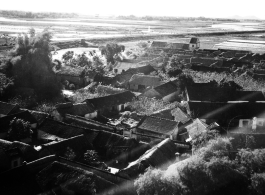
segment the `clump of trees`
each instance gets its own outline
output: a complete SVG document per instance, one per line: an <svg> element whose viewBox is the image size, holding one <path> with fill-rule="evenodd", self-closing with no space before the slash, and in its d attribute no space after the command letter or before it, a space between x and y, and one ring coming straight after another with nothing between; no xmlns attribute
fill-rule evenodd
<svg viewBox="0 0 265 195"><path fill-rule="evenodd" d="M37 94L40 94L46 98L53 97L60 93L60 85L57 81L55 76L52 72L52 67L50 42L52 35L47 28L42 32L36 35L34 29L30 29L30 38L26 33L18 37L16 46L15 47L10 54L12 55L10 61L12 65L12 74L14 78L14 82L16 87L20 87L33 88Z"/></svg>
<svg viewBox="0 0 265 195"><path fill-rule="evenodd" d="M103 46L99 47L100 50L102 55L106 57L108 63L114 64L115 62L114 57L115 59L115 55L121 54L120 53L125 51L125 46L123 45L119 45L115 43L109 43L107 44L105 45L107 46Z"/></svg>
<svg viewBox="0 0 265 195"><path fill-rule="evenodd" d="M178 162L170 166L167 170L149 169L135 181L135 186L138 194L168 194L175 194L186 195L199 194L203 195L212 194L223 195L221 194L256 195L265 194L265 189L264 185L265 181L265 149L257 149L253 150L249 149L242 149L237 153L236 158L231 157L232 147L231 141L227 138L213 136L214 138L209 140L207 144L204 143L195 151L193 156L183 161Z"/></svg>

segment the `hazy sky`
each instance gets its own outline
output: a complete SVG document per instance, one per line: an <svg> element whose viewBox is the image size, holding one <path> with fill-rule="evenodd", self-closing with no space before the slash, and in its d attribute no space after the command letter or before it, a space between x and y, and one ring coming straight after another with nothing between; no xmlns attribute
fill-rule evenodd
<svg viewBox="0 0 265 195"><path fill-rule="evenodd" d="M265 0L252 0L250 1L242 0L179 0L109 0L36 0L2 0L0 10L15 10L38 11L65 12L72 12L89 14L112 15L129 15L131 14L140 16L143 15L177 16L187 16L196 17L200 16L211 17L227 17L236 15L245 16L254 16L265 19L265 9L264 11Z"/></svg>

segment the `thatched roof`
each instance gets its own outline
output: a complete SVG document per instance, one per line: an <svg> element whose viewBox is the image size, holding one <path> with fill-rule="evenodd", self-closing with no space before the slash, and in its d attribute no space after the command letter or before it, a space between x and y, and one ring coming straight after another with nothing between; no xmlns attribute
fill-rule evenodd
<svg viewBox="0 0 265 195"><path fill-rule="evenodd" d="M150 115L151 116L161 118L172 120L174 120L174 118L172 114L171 115L172 109L170 108L164 108L166 109L159 110Z"/></svg>
<svg viewBox="0 0 265 195"><path fill-rule="evenodd" d="M126 92L123 92L111 95L100 97L89 99L87 99L83 102L85 102L89 105L92 105L96 110L109 107L115 106L127 103L132 101L135 96L132 92L128 91L124 91Z"/></svg>
<svg viewBox="0 0 265 195"><path fill-rule="evenodd" d="M199 119L198 118L196 119L190 124L185 127L186 128L188 133L191 138L193 138L197 135L201 133L206 132L207 128L210 125L208 125Z"/></svg>
<svg viewBox="0 0 265 195"><path fill-rule="evenodd" d="M152 86L154 87L162 84L162 82L161 82L159 77L157 76L144 75L138 74L134 74L136 75L133 75L129 81L130 84L139 85Z"/></svg>
<svg viewBox="0 0 265 195"><path fill-rule="evenodd" d="M140 174L144 172L144 170L150 166L155 167L159 167L164 165L168 163L172 160L174 160L175 154L177 152L177 148L173 142L169 139L164 140L147 151L137 160L133 162L130 163L127 167L123 169L118 172L118 175L130 177L128 178L135 178Z"/></svg>
<svg viewBox="0 0 265 195"><path fill-rule="evenodd" d="M171 120L160 118L155 117L151 116L146 116L141 119L141 120L138 124L136 128L138 129L150 131L164 134L171 135L173 132L178 126L179 122L178 122Z"/></svg>

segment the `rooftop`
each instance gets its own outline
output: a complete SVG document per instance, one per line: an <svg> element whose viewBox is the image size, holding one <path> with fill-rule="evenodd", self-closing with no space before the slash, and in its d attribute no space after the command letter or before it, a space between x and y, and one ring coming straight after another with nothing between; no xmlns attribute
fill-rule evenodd
<svg viewBox="0 0 265 195"><path fill-rule="evenodd" d="M140 85L151 86L157 86L161 84L160 78L158 76L154 76L138 74L134 74L129 81L130 84Z"/></svg>
<svg viewBox="0 0 265 195"><path fill-rule="evenodd" d="M11 114L13 113L11 112L19 109L17 108L19 108L17 104L12 104L5 102L0 101L0 114L6 115Z"/></svg>
<svg viewBox="0 0 265 195"><path fill-rule="evenodd" d="M163 97L168 95L177 91L177 87L174 83L170 81L170 82L165 83L154 88L154 90L155 90Z"/></svg>
<svg viewBox="0 0 265 195"><path fill-rule="evenodd" d="M174 129L175 131L176 127L178 127L179 122L178 122L171 120L160 118L155 117L151 116L147 116L143 117L139 123L138 122L137 128L150 131L157 132L165 134L171 135Z"/></svg>

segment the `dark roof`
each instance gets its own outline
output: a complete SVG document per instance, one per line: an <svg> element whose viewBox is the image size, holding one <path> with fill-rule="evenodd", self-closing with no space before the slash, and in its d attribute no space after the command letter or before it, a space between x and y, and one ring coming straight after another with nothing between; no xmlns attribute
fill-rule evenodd
<svg viewBox="0 0 265 195"><path fill-rule="evenodd" d="M112 183L102 178L97 176L93 173L86 170L65 164L55 161L44 169L38 173L37 177L36 177L39 184L42 190L45 191L51 190L59 187L63 185L67 188L70 188L77 192L81 194L85 194L93 192L97 189L97 193L102 194L107 194L107 190L115 188L117 186Z"/></svg>
<svg viewBox="0 0 265 195"><path fill-rule="evenodd" d="M179 123L178 122L166 119L154 117L152 116L146 116L141 119L142 120L138 123L137 128L140 129L145 130L162 133L165 134L170 134L174 133L172 131L177 127Z"/></svg>
<svg viewBox="0 0 265 195"><path fill-rule="evenodd" d="M178 107L171 110L172 117L173 116L175 121L179 121L183 124L184 124L190 120L191 120L191 118L179 108Z"/></svg>
<svg viewBox="0 0 265 195"><path fill-rule="evenodd" d="M230 90L226 88L221 88L196 85L196 84L193 86L186 86L189 98L189 101L206 101L217 102L238 101L265 101L265 97L261 91L242 91Z"/></svg>
<svg viewBox="0 0 265 195"><path fill-rule="evenodd" d="M77 157L74 159L83 159L84 154L85 152L89 147L89 146L86 139L84 135L77 135L79 136L72 137L64 140L58 141L53 141L49 143L41 145L43 149L47 149L52 153L50 154L55 154L59 156L64 156L66 152L68 147L72 149Z"/></svg>
<svg viewBox="0 0 265 195"><path fill-rule="evenodd" d="M151 47L159 48L163 47L163 48L168 46L168 43L167 42L157 41L153 41L151 45Z"/></svg>
<svg viewBox="0 0 265 195"><path fill-rule="evenodd" d="M19 110L19 106L16 104L12 104L0 101L0 114L6 115L15 113L16 112Z"/></svg>
<svg viewBox="0 0 265 195"><path fill-rule="evenodd" d="M176 151L177 151L177 148L173 142L169 139L165 139L158 144L154 146L143 154L140 158L135 161L130 163L127 167L121 170L118 174L122 175L126 175L131 178L134 178L139 176L139 174L143 173L147 167L148 168L150 166L154 167L158 167L167 163L170 163L171 160L174 160Z"/></svg>
<svg viewBox="0 0 265 195"><path fill-rule="evenodd" d="M61 122L48 118L46 118L44 122L43 122L39 128L39 130L43 131L52 135L55 135L62 138L68 138L83 134L84 134L84 130L81 128L71 125Z"/></svg>
<svg viewBox="0 0 265 195"><path fill-rule="evenodd" d="M33 117L29 111L24 111L14 114L5 116L1 118L0 119L1 130L5 130L9 128L10 123L14 118L21 119L30 123L31 124L37 123L37 120Z"/></svg>
<svg viewBox="0 0 265 195"><path fill-rule="evenodd" d="M245 102L237 103L221 103L199 102L188 102L189 108L189 110L193 113L194 117L200 118L203 119L216 119L223 120L228 121L226 120L231 120L236 117L243 119L250 119L254 117L263 118L265 117L265 103L249 103Z"/></svg>
<svg viewBox="0 0 265 195"><path fill-rule="evenodd" d="M190 43L196 43L200 40L198 38L194 37L193 36L190 40Z"/></svg>
<svg viewBox="0 0 265 195"><path fill-rule="evenodd" d="M26 165L22 165L22 166L17 167L8 171L4 172L0 174L1 192L1 194L10 195L18 194L23 195L33 195L38 194L42 192L35 178L35 175L31 173L31 172Z"/></svg>
<svg viewBox="0 0 265 195"><path fill-rule="evenodd" d="M172 110L170 107L169 109L167 108L165 109L159 110L150 115L150 116L154 116L155 117L167 119L172 120L174 120L174 118L171 113L172 111Z"/></svg>
<svg viewBox="0 0 265 195"><path fill-rule="evenodd" d="M127 103L132 101L135 97L134 93L133 93L129 91L124 91L126 92L123 92L111 95L101 97L90 99L86 99L84 102L93 106L96 110L108 107L110 107L118 105Z"/></svg>
<svg viewBox="0 0 265 195"><path fill-rule="evenodd" d="M129 81L130 84L140 85L151 86L157 86L161 84L160 78L157 76L144 75L140 74L137 74L133 75Z"/></svg>
<svg viewBox="0 0 265 195"><path fill-rule="evenodd" d="M23 159L27 162L30 162L36 160L38 157L38 153L32 146L22 142L16 141L14 141L10 147L10 149L14 148L18 148L21 151Z"/></svg>
<svg viewBox="0 0 265 195"><path fill-rule="evenodd" d="M129 73L129 72L133 74L142 73L146 75L150 74L152 72L156 70L152 67L152 66L148 64L148 65L141 66L136 68L130 68L126 71L125 72L125 73Z"/></svg>
<svg viewBox="0 0 265 195"><path fill-rule="evenodd" d="M86 114L94 112L95 110L92 106L85 103L78 103L76 104L68 103L66 104L57 104L56 107L57 111L62 115L65 116L65 114L68 114L81 116L85 116ZM61 106L64 105L66 106Z"/></svg>
<svg viewBox="0 0 265 195"><path fill-rule="evenodd" d="M35 119L37 120L38 124L41 124L47 117L51 117L48 113L32 110L28 110Z"/></svg>
<svg viewBox="0 0 265 195"><path fill-rule="evenodd" d="M168 82L164 84L158 86L153 89L158 92L162 97L164 97L177 91L177 87L174 83L170 81L171 82Z"/></svg>
<svg viewBox="0 0 265 195"><path fill-rule="evenodd" d="M82 127L97 130L114 131L115 127L111 125L106 124L90 119L84 118L86 117L75 116L67 114L66 113L65 122L66 122L73 125Z"/></svg>
<svg viewBox="0 0 265 195"><path fill-rule="evenodd" d="M0 139L0 150L4 150L4 151L8 149L12 144L12 142L2 139Z"/></svg>

